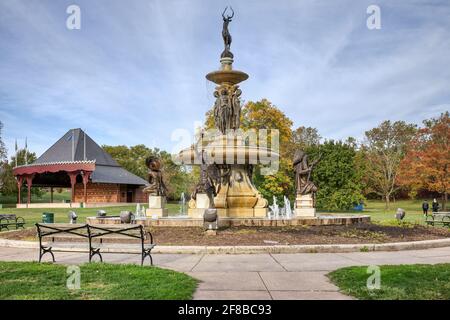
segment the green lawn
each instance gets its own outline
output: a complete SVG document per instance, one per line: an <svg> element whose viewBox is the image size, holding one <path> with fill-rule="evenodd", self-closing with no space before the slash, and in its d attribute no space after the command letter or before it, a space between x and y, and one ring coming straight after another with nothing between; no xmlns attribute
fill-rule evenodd
<svg viewBox="0 0 450 320"><path fill-rule="evenodd" d="M137 206L133 205L120 206L99 208L76 208L72 209L66 208L53 208L49 209L37 208L33 208L29 209L25 208L21 209L13 208L6 208L0 209L0 214L15 214L22 217L26 220L26 227L33 226L37 222L42 222L42 212L51 212L55 214L54 219L56 223L65 222L69 222L68 213L71 209L76 212L78 216L78 222L82 223L86 222L86 217L91 216L96 216L96 212L101 209L106 210L107 215L119 215L121 211L126 210L134 212ZM166 205L169 209L169 213L174 215L178 213L179 205L170 203Z"/></svg>
<svg viewBox="0 0 450 320"><path fill-rule="evenodd" d="M331 280L345 293L359 299L382 300L450 300L450 264L438 264L436 265L406 265L392 266L390 265L380 266L380 289L369 290L367 287L367 279L371 274L367 272L367 267L349 267L336 270L328 275Z"/></svg>
<svg viewBox="0 0 450 320"><path fill-rule="evenodd" d="M0 300L13 299L65 300L118 299L135 300L139 299L154 300L182 300L191 299L197 285L197 280L185 274L155 267L143 267L135 265L125 265L98 263L85 264L80 266L80 289L68 289L66 284L68 277L66 266L46 263L26 262L0 262Z"/></svg>
<svg viewBox="0 0 450 320"><path fill-rule="evenodd" d="M421 207L423 200L400 200L395 202L391 202L390 207L387 211L385 208L385 203L381 201L377 200L369 200L364 207L364 211L361 213L370 215L373 222L389 223L395 221L395 213L397 210L397 208L401 208L405 210L406 214L404 221L412 223L420 224L424 224L424 218Z"/></svg>
<svg viewBox="0 0 450 320"><path fill-rule="evenodd" d="M56 202L63 202L71 199L71 192L66 190L64 190L60 193L54 191L53 196L53 201ZM32 194L31 201L34 203L47 203L51 202L51 197L50 192L46 192L40 197L35 196L37 195ZM17 202L17 197L15 196L8 196L0 195L0 203L6 205L4 206L15 205ZM26 192L22 195L23 197L22 201L26 201Z"/></svg>

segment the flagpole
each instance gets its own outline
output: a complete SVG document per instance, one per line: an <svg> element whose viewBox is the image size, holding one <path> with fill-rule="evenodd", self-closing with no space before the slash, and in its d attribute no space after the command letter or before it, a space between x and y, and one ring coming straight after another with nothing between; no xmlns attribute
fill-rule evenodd
<svg viewBox="0 0 450 320"><path fill-rule="evenodd" d="M28 164L28 160L27 153L28 153L27 148L27 136L25 139L25 162L26 166Z"/></svg>
<svg viewBox="0 0 450 320"><path fill-rule="evenodd" d="M17 167L17 162L18 164L17 160L18 154L18 150L17 139L15 139L15 167Z"/></svg>

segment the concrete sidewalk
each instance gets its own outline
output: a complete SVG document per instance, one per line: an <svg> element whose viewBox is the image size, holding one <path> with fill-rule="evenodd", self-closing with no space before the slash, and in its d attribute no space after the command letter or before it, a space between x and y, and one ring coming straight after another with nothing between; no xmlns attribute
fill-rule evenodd
<svg viewBox="0 0 450 320"><path fill-rule="evenodd" d="M401 264L430 264L450 262L450 247L424 250L416 250L393 252L382 252L322 253L272 254L213 255L197 254L154 254L154 264L157 266L184 272L202 281L195 295L194 299L350 299L339 292L338 288L328 281L326 273L342 267L364 265ZM0 261L30 261L37 260L38 253L37 249L21 249L0 247ZM78 264L87 262L87 253L67 252L55 252L57 263L68 264ZM114 263L139 263L140 255L128 254L104 254L104 261Z"/></svg>

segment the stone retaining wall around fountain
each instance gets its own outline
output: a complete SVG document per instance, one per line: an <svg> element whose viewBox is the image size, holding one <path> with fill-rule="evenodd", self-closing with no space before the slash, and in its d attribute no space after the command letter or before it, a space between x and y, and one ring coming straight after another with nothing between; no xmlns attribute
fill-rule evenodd
<svg viewBox="0 0 450 320"><path fill-rule="evenodd" d="M343 225L350 225L360 223L370 223L370 216L366 215L328 215L324 216L287 219L248 218L219 218L219 227L239 227L237 226L270 227L301 226ZM170 217L163 217L165 218L153 219L140 219L136 220L136 223L151 227L203 227L203 219ZM89 224L120 224L120 217L88 217L85 221Z"/></svg>

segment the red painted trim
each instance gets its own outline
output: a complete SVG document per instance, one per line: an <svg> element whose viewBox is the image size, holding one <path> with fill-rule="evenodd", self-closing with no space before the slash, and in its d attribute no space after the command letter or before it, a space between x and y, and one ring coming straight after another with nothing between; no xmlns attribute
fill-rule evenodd
<svg viewBox="0 0 450 320"><path fill-rule="evenodd" d="M55 173L61 171L69 172L86 171L91 171L91 172L95 170L95 163L63 163L61 164L49 164L24 166L18 167L13 169L13 174L16 176L34 174L47 173Z"/></svg>

